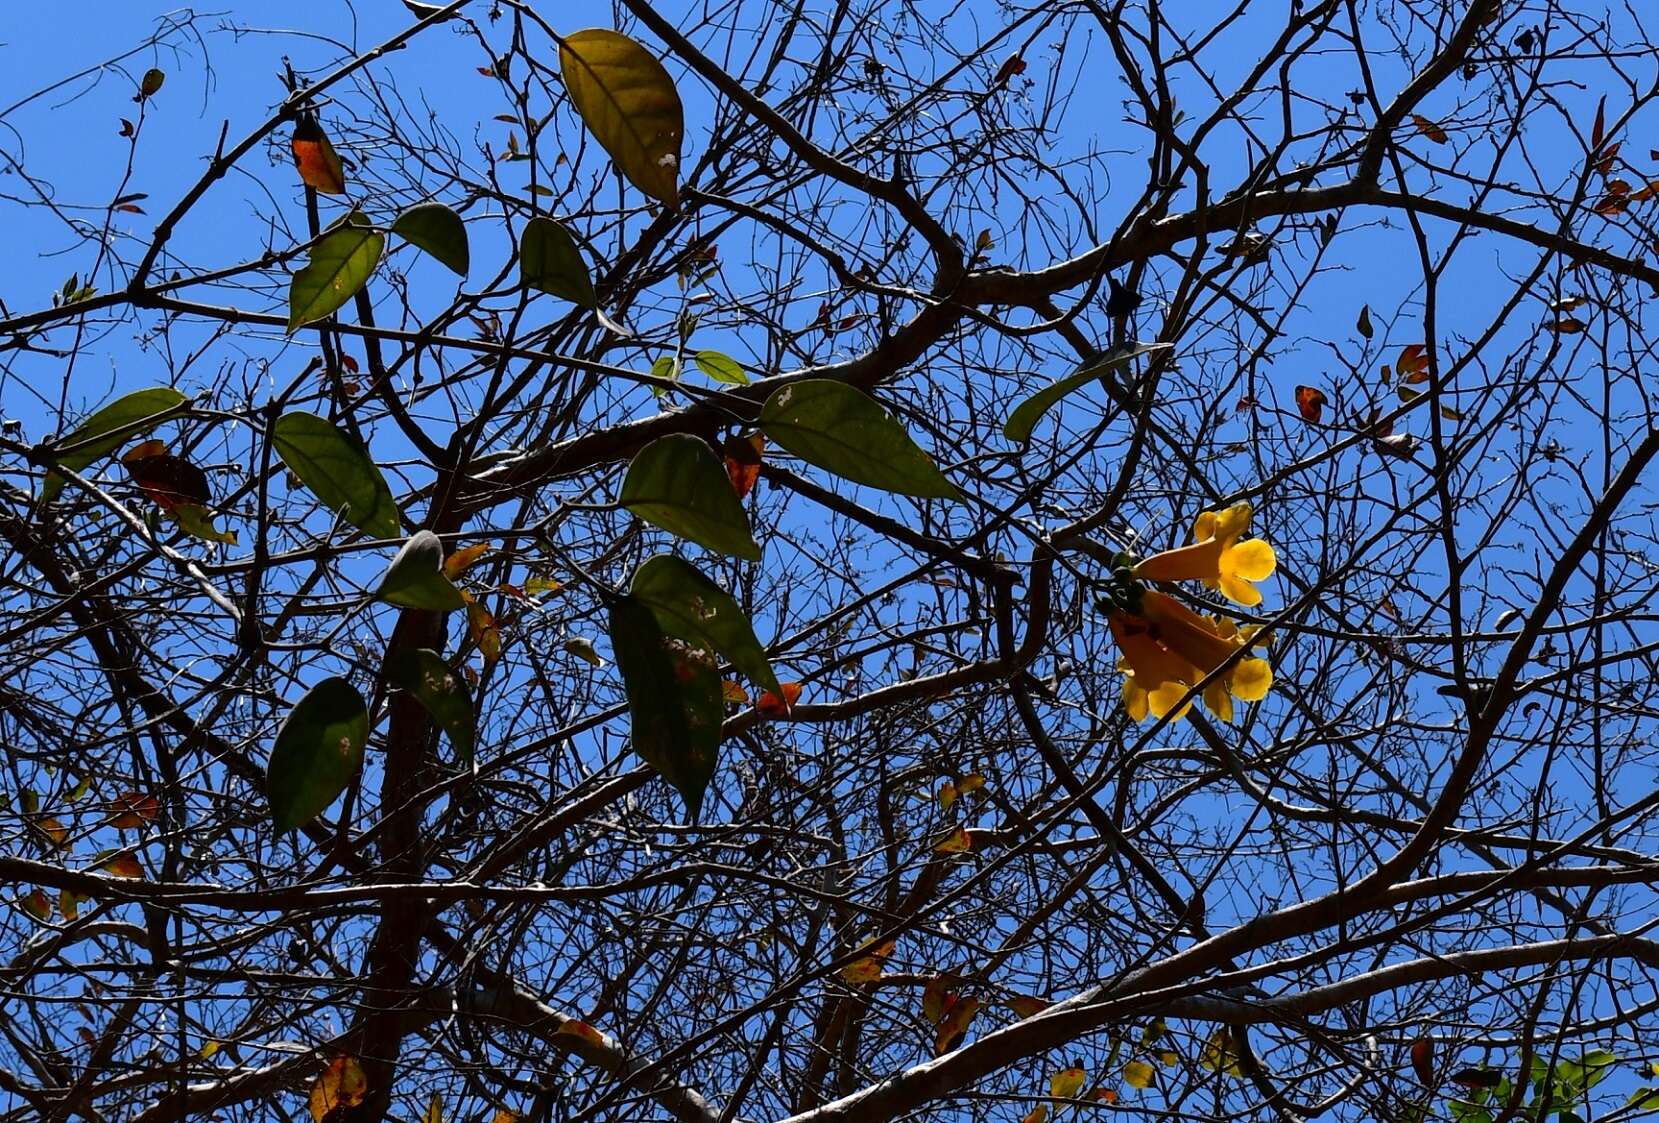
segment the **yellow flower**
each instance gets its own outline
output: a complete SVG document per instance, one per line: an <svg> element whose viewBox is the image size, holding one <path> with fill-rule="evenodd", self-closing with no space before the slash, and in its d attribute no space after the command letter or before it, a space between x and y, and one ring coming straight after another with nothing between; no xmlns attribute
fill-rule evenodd
<svg viewBox="0 0 1659 1123"><path fill-rule="evenodd" d="M1136 577L1161 581L1200 580L1235 603L1247 606L1258 605L1263 598L1252 582L1266 580L1276 569L1276 555L1270 544L1259 538L1240 541L1240 537L1247 529L1254 510L1249 503L1240 503L1224 510L1201 512L1195 523L1193 544L1160 553L1144 560L1134 570Z"/></svg>
<svg viewBox="0 0 1659 1123"><path fill-rule="evenodd" d="M1232 622L1199 616L1168 595L1148 589L1141 596L1141 614L1156 645L1174 657L1171 666L1186 665L1194 676L1185 680L1188 688L1226 663L1253 637L1254 629L1240 631ZM1223 720L1232 719L1232 698L1257 702L1266 696L1272 684L1272 668L1265 658L1250 655L1235 662L1217 680L1206 687L1204 697L1206 708Z"/></svg>
<svg viewBox="0 0 1659 1123"><path fill-rule="evenodd" d="M1109 618L1109 626L1123 654L1117 669L1126 672L1123 688L1125 708L1136 722L1143 722L1150 718L1161 718L1174 711L1172 720L1181 720L1190 708L1190 703L1178 705L1200 677L1195 668L1155 641L1148 621L1128 614L1114 613Z"/></svg>

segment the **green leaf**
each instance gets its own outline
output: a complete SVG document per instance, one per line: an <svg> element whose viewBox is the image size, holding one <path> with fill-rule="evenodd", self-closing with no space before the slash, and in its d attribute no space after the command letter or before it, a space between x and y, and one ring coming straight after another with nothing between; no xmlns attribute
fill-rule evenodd
<svg viewBox="0 0 1659 1123"><path fill-rule="evenodd" d="M582 307L598 309L598 301L593 289L588 268L574 240L564 226L551 218L539 216L530 220L523 232L520 247L520 266L524 284L568 300Z"/></svg>
<svg viewBox="0 0 1659 1123"><path fill-rule="evenodd" d="M390 685L406 692L424 707L443 731L463 763L470 767L474 751L475 708L465 679L448 665L437 652L428 649L402 648L385 664L384 673Z"/></svg>
<svg viewBox="0 0 1659 1123"><path fill-rule="evenodd" d="M53 454L58 463L78 473L100 458L113 452L128 439L153 427L182 406L185 400L184 395L171 387L155 387L141 390L125 395L94 413L79 426L55 444ZM48 470L42 489L42 503L51 502L61 491L66 482L65 476Z"/></svg>
<svg viewBox="0 0 1659 1123"><path fill-rule="evenodd" d="M397 537L400 531L397 506L385 481L363 444L328 421L311 413L296 411L279 416L273 428L273 447L286 466L328 507L370 535L382 539Z"/></svg>
<svg viewBox="0 0 1659 1123"><path fill-rule="evenodd" d="M1569 1104L1577 1103L1583 1100L1591 1089L1608 1075L1617 1063L1616 1055L1604 1050L1595 1050L1585 1054L1577 1061L1559 1060L1555 1067L1557 1090L1557 1100Z"/></svg>
<svg viewBox="0 0 1659 1123"><path fill-rule="evenodd" d="M614 655L623 678L629 707L633 750L681 794L692 822L699 817L704 793L716 766L723 719L721 686L712 653L665 634L652 610L632 595L619 598L610 605L609 633Z"/></svg>
<svg viewBox="0 0 1659 1123"><path fill-rule="evenodd" d="M452 271L462 276L468 272L470 261L469 242L464 222L456 212L444 204L433 201L412 206L401 213L392 225L392 232L429 254Z"/></svg>
<svg viewBox="0 0 1659 1123"><path fill-rule="evenodd" d="M693 355L693 360L702 373L716 382L732 385L747 385L750 380L740 365L733 359L721 352L712 350L702 350Z"/></svg>
<svg viewBox="0 0 1659 1123"><path fill-rule="evenodd" d="M288 714L278 732L267 770L267 788L275 833L280 835L310 821L337 798L361 767L369 726L367 708L360 694L345 678L325 679L310 690Z"/></svg>
<svg viewBox="0 0 1659 1123"><path fill-rule="evenodd" d="M589 29L564 37L560 44L560 72L573 105L590 132L611 157L621 174L641 191L673 208L677 205L677 183L684 126L682 105L670 75L654 55L627 36L610 29Z"/></svg>
<svg viewBox="0 0 1659 1123"><path fill-rule="evenodd" d="M678 362L673 356L662 356L654 361L650 370L652 377L670 382L678 381ZM652 383L649 387L652 393L659 398L670 391L667 387L658 383Z"/></svg>
<svg viewBox="0 0 1659 1123"><path fill-rule="evenodd" d="M672 533L713 551L751 560L760 560L760 549L751 536L748 520L721 463L703 440L687 434L673 434L649 443L633 459L625 478L619 502L640 517Z"/></svg>
<svg viewBox="0 0 1659 1123"><path fill-rule="evenodd" d="M201 540L234 545L239 541L235 531L220 531L215 524L214 517L205 507L193 504L182 504L171 509L170 514L174 521L187 533Z"/></svg>
<svg viewBox="0 0 1659 1123"><path fill-rule="evenodd" d="M1057 381L1021 403L1005 422L1003 433L1006 439L1021 444L1028 442L1037 423L1060 399L1090 382L1102 379L1111 370L1127 365L1133 359L1146 354L1169 350L1172 345L1165 343L1139 343L1112 351L1085 364L1075 373Z"/></svg>
<svg viewBox="0 0 1659 1123"><path fill-rule="evenodd" d="M139 88L140 99L148 98L159 92L165 83L165 73L157 68L149 68L142 77Z"/></svg>
<svg viewBox="0 0 1659 1123"><path fill-rule="evenodd" d="M290 287L287 331L291 334L301 326L327 317L353 297L365 285L379 263L384 247L384 235L370 227L361 212L353 212L322 236L312 248L308 264L293 275Z"/></svg>
<svg viewBox="0 0 1659 1123"><path fill-rule="evenodd" d="M376 599L402 607L444 612L462 609L466 603L457 588L442 571L444 549L438 536L430 531L422 530L412 535L395 556L375 593Z"/></svg>
<svg viewBox="0 0 1659 1123"><path fill-rule="evenodd" d="M1659 1088L1643 1087L1638 1089L1630 1095L1626 1103L1626 1107L1644 1111L1648 1110L1659 1109Z"/></svg>
<svg viewBox="0 0 1659 1123"><path fill-rule="evenodd" d="M781 695L782 689L748 618L731 595L687 561L668 553L650 558L637 568L631 584L632 596L655 612L659 624L667 634L720 653L744 674L770 692Z"/></svg>
<svg viewBox="0 0 1659 1123"><path fill-rule="evenodd" d="M769 439L811 464L857 483L909 496L959 499L959 494L927 454L914 443L896 419L874 399L852 386L832 380L810 379L784 386L771 394L761 410L760 427Z"/></svg>

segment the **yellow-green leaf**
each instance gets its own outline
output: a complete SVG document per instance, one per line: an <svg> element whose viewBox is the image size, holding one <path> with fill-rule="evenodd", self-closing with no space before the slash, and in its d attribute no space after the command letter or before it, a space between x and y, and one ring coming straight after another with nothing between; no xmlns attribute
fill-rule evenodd
<svg viewBox="0 0 1659 1123"><path fill-rule="evenodd" d="M155 387L130 393L100 409L56 444L52 452L57 462L78 473L122 445L128 438L148 429L175 413L185 400L184 395L171 387ZM42 486L42 502L50 502L59 494L66 481L63 475L49 471Z"/></svg>
<svg viewBox="0 0 1659 1123"><path fill-rule="evenodd" d="M565 37L560 45L561 74L573 104L589 131L609 154L623 176L643 192L672 208L677 206L677 184L684 125L682 104L670 75L655 56L629 37L610 29L588 29Z"/></svg>
<svg viewBox="0 0 1659 1123"><path fill-rule="evenodd" d="M287 330L290 334L301 326L329 316L354 296L365 285L380 261L384 247L384 236L372 227L360 212L353 212L322 236L311 251L308 264L294 274L290 286Z"/></svg>
<svg viewBox="0 0 1659 1123"><path fill-rule="evenodd" d="M1150 1065L1141 1061L1130 1061L1123 1067L1123 1077L1130 1086L1139 1090L1150 1088L1155 1076L1155 1069Z"/></svg>

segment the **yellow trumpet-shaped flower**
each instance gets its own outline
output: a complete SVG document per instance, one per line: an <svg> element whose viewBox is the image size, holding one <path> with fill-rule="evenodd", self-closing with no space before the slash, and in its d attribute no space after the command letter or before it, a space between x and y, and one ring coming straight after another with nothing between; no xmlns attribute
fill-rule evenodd
<svg viewBox="0 0 1659 1123"><path fill-rule="evenodd" d="M1184 716L1188 707L1180 703L1195 685L1233 658L1254 634L1254 628L1241 631L1230 621L1199 616L1171 597L1150 589L1141 594L1141 614L1113 613L1108 622L1124 656L1118 668L1127 672L1124 688L1125 708L1137 722L1173 713L1175 720ZM1256 702L1265 697L1272 684L1271 666L1264 657L1249 656L1236 661L1203 690L1204 707L1224 722L1233 720L1233 698Z"/></svg>
<svg viewBox="0 0 1659 1123"><path fill-rule="evenodd" d="M1153 718L1161 718L1175 710L1173 720L1181 720L1190 708L1190 703L1175 707L1201 677L1193 666L1158 643L1148 622L1136 616L1114 613L1109 619L1109 627L1123 654L1117 669L1127 672L1123 688L1125 708L1137 722Z"/></svg>
<svg viewBox="0 0 1659 1123"><path fill-rule="evenodd" d="M1263 597L1253 583L1270 577L1276 568L1276 555L1270 544L1260 538L1239 540L1248 528L1254 510L1249 503L1240 503L1224 510L1201 512L1195 523L1192 544L1148 557L1134 568L1135 577L1161 581L1200 580L1235 603L1247 606L1259 605Z"/></svg>

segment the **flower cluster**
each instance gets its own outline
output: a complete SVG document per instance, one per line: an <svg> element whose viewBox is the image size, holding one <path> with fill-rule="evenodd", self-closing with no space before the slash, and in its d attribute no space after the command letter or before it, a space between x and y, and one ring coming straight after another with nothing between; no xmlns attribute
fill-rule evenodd
<svg viewBox="0 0 1659 1123"><path fill-rule="evenodd" d="M1191 705L1185 700L1196 685L1210 678L1201 695L1206 708L1221 721L1233 718L1233 700L1260 701L1272 685L1272 669L1266 658L1241 652L1251 644L1256 627L1239 628L1229 619L1199 615L1167 593L1145 587L1141 581L1199 580L1235 603L1254 607L1263 599L1254 584L1272 575L1277 561L1272 546L1260 539L1241 540L1253 513L1249 504L1242 503L1223 511L1202 513L1196 521L1193 544L1159 554L1119 570L1105 606L1111 631L1123 654L1119 669L1125 672L1124 706L1135 720L1184 716Z"/></svg>

